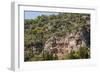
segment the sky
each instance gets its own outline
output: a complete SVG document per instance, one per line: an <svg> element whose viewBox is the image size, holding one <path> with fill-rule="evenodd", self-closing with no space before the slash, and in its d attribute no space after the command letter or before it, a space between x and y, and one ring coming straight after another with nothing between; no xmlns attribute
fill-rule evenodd
<svg viewBox="0 0 100 73"><path fill-rule="evenodd" d="M50 15L55 14L55 15L59 13L51 12L46 12L34 11L24 11L24 19L34 19L38 17L36 16L46 15Z"/></svg>

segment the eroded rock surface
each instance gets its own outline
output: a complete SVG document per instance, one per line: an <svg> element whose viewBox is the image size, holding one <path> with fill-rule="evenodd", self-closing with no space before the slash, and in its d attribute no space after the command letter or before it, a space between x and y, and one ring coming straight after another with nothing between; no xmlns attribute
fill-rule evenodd
<svg viewBox="0 0 100 73"><path fill-rule="evenodd" d="M74 32L68 33L66 33L65 37L61 37L53 36L46 41L43 52L45 53L46 52L50 54L53 54L55 57L55 55L59 58L57 59L62 59L65 57L63 56L69 54L72 50L76 51L80 49L80 47L83 47L88 45L89 48L90 44L90 40L89 42L90 38L89 34L90 36L90 30L88 26L87 26L83 28L82 28L79 30Z"/></svg>

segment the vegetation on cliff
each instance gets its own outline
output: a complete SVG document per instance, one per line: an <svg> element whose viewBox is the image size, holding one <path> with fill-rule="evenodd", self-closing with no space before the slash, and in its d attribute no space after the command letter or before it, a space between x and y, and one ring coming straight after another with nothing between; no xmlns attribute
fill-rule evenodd
<svg viewBox="0 0 100 73"><path fill-rule="evenodd" d="M48 15L43 15L36 17L38 18L32 19L25 19L24 22L24 61L35 61L50 60L54 60L75 59L85 59L90 58L90 14L74 13L59 13L56 15L52 15L54 14L47 16Z"/></svg>

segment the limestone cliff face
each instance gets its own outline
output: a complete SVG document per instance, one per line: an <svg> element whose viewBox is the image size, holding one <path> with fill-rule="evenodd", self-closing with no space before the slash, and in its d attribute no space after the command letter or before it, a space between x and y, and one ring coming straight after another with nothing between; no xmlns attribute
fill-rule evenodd
<svg viewBox="0 0 100 73"><path fill-rule="evenodd" d="M51 54L52 52L53 55L57 55L58 59L63 59L64 55L65 55L69 54L72 50L76 51L80 49L80 47L83 47L91 44L89 42L91 41L88 41L90 37L89 34L90 36L90 32L88 28L89 27L85 27L75 32L67 33L66 34L64 37L61 37L53 36L47 40L45 44L44 48L43 52L44 50L44 54L46 52Z"/></svg>

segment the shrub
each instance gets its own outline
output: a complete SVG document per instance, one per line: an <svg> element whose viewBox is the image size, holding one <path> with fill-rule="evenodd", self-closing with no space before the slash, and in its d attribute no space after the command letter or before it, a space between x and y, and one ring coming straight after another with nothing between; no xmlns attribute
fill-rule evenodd
<svg viewBox="0 0 100 73"><path fill-rule="evenodd" d="M85 59L90 58L90 49L86 47L80 47L78 51L71 51L69 55L68 54L66 58L69 59Z"/></svg>

